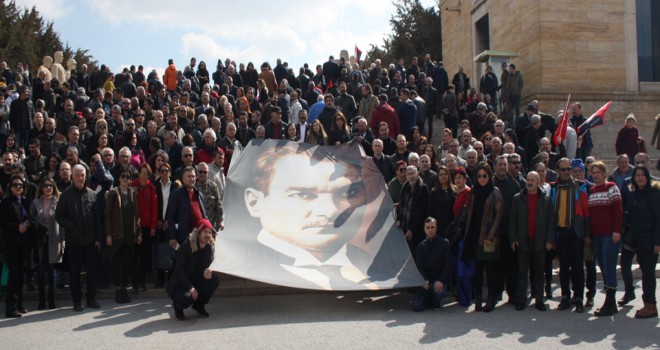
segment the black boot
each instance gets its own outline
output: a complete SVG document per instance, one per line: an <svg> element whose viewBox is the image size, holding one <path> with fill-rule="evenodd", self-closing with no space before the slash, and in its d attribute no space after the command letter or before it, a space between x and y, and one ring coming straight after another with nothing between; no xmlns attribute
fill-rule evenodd
<svg viewBox="0 0 660 350"><path fill-rule="evenodd" d="M38 303L37 310L44 310L45 308L45 295L41 293L40 292Z"/></svg>
<svg viewBox="0 0 660 350"><path fill-rule="evenodd" d="M54 297L54 292L53 290L49 290L48 295L48 309L52 309L51 310L56 308Z"/></svg>
<svg viewBox="0 0 660 350"><path fill-rule="evenodd" d="M483 302L482 297L481 295L477 295L475 298L475 311L479 312L482 311L482 306Z"/></svg>
<svg viewBox="0 0 660 350"><path fill-rule="evenodd" d="M623 297L619 300L618 305L620 306L624 306L628 304L631 301L636 299L636 296L634 290L632 291L626 291Z"/></svg>
<svg viewBox="0 0 660 350"><path fill-rule="evenodd" d="M115 300L118 304L122 304L125 303L124 298L122 291L122 288L116 288L115 291Z"/></svg>
<svg viewBox="0 0 660 350"><path fill-rule="evenodd" d="M616 289L608 288L606 294L606 299L602 307L593 314L597 317L611 316L618 312L618 310L615 301L615 297Z"/></svg>
<svg viewBox="0 0 660 350"><path fill-rule="evenodd" d="M495 307L497 302L497 299L498 298L489 296L487 299L487 303L486 304L483 308L483 312L489 312L493 311Z"/></svg>
<svg viewBox="0 0 660 350"><path fill-rule="evenodd" d="M122 288L121 291L125 303L130 303L132 301L129 295L127 288Z"/></svg>

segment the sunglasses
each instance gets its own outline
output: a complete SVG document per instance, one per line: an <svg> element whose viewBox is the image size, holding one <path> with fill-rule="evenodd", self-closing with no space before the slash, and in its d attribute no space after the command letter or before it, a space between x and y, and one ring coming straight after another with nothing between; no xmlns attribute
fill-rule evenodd
<svg viewBox="0 0 660 350"><path fill-rule="evenodd" d="M396 171L400 172L404 172L405 170L405 168L400 168Z"/></svg>
<svg viewBox="0 0 660 350"><path fill-rule="evenodd" d="M55 186L52 184L44 184L44 188L52 188Z"/></svg>
<svg viewBox="0 0 660 350"><path fill-rule="evenodd" d="M16 188L22 188L25 186L21 183L13 183L11 186L11 187Z"/></svg>
<svg viewBox="0 0 660 350"><path fill-rule="evenodd" d="M145 117L145 114L136 114L136 117Z"/></svg>
<svg viewBox="0 0 660 350"><path fill-rule="evenodd" d="M167 168L164 168L160 169L160 172L163 173L169 173L170 171L171 170Z"/></svg>
<svg viewBox="0 0 660 350"><path fill-rule="evenodd" d="M131 127L136 125L132 123L128 123L125 125L130 126L131 126Z"/></svg>
<svg viewBox="0 0 660 350"><path fill-rule="evenodd" d="M488 175L484 174L480 175L477 175L476 178L479 179L487 179L488 177Z"/></svg>

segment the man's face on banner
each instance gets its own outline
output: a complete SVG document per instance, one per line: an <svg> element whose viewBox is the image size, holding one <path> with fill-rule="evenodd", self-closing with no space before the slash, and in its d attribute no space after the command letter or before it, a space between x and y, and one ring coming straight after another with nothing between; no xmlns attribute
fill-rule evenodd
<svg viewBox="0 0 660 350"><path fill-rule="evenodd" d="M246 204L251 215L259 219L264 230L284 241L302 248L319 257L328 257L333 254L354 236L355 232L342 232L341 226L349 219L355 209L366 204L366 194L358 169L341 163L334 163L327 159L321 161L311 160L306 154L294 154L280 158L274 165L269 184L263 191L253 188L248 188L245 193Z"/></svg>

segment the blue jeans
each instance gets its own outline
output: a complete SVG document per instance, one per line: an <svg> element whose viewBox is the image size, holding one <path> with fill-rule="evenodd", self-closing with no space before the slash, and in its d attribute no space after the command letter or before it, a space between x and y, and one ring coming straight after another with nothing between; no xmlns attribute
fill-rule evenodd
<svg viewBox="0 0 660 350"><path fill-rule="evenodd" d="M614 244L611 236L595 236L593 240L595 256L602 274L605 288L617 289L617 282L616 271L619 252L621 248L621 242Z"/></svg>
<svg viewBox="0 0 660 350"><path fill-rule="evenodd" d="M440 308L442 305L442 298L444 298L447 293L448 289L448 285L446 282L440 292L435 292L433 285L434 281L429 289L425 289L422 287L418 287L415 292L412 303L412 307L413 311L422 311L429 308L432 304L434 308Z"/></svg>

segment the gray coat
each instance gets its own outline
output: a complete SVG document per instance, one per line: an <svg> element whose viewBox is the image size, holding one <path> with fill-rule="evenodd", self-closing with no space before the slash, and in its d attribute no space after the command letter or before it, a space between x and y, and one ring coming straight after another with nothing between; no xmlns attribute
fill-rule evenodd
<svg viewBox="0 0 660 350"><path fill-rule="evenodd" d="M63 250L62 248L64 244L65 236L64 231L59 229L60 227L55 218L55 215L58 199L53 197L53 202L50 208L50 219L47 225L45 221L43 201L40 199L35 199L32 203L29 216L40 225L46 226L48 230L47 233L48 259L50 264L62 263Z"/></svg>

